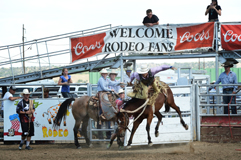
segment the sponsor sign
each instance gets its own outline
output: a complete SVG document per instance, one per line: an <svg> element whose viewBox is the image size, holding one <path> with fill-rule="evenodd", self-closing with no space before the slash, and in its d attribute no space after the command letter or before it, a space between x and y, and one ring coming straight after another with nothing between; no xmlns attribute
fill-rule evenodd
<svg viewBox="0 0 241 160"><path fill-rule="evenodd" d="M221 28L221 44L223 49L226 50L241 50L241 25L223 25L222 23Z"/></svg>
<svg viewBox="0 0 241 160"><path fill-rule="evenodd" d="M156 25L152 27L140 26L125 26L116 28L106 32L83 37L70 38L71 62L81 59L90 57L99 54L118 53L125 52L134 53L132 52L141 53L168 53L184 51L190 49L190 50L204 48L208 48L212 47L214 34L214 23L213 23L196 24L198 25L180 26L175 25L169 26Z"/></svg>
<svg viewBox="0 0 241 160"><path fill-rule="evenodd" d="M74 126L75 121L73 117L70 108L67 114L66 119L66 123L62 122L59 128L55 129L53 127L53 121L63 100L62 101L55 99L57 100L53 100L37 99L39 100L34 100L35 109L34 118L35 116L34 125L35 134L36 135L32 136L31 140L74 140L73 128ZM14 102L9 100L5 100L7 101L4 101L4 106L8 106L4 108L4 139L5 141L14 140L21 140L22 131L19 117L17 113L16 112L16 107L18 103L21 100L15 100Z"/></svg>

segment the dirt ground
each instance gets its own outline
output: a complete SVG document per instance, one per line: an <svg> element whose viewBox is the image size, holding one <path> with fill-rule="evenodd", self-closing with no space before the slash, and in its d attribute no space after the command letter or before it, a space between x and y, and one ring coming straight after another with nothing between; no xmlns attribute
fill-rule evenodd
<svg viewBox="0 0 241 160"><path fill-rule="evenodd" d="M152 147L144 146L134 146L130 149L118 150L116 143L114 142L112 148L108 150L106 148L107 143L95 143L92 148L88 148L86 144L82 144L82 149L76 149L74 144L32 144L31 146L34 150L18 150L18 145L0 145L0 160L31 159L37 160L44 159L50 159L54 160L61 159L113 159L115 160L120 159L126 160L127 159L135 160L145 159L158 159L174 160L172 159L184 160L188 159L193 160L215 159L222 160L241 160L241 151L237 151L236 149L241 149L241 143L217 143L195 142L186 144L182 144L154 145Z"/></svg>

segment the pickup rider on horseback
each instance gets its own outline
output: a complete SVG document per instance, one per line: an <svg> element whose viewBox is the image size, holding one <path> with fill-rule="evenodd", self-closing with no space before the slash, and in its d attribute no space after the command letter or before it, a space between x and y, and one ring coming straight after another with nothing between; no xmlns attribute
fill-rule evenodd
<svg viewBox="0 0 241 160"><path fill-rule="evenodd" d="M117 86L123 83L121 82L117 82L108 80L107 77L108 73L106 69L102 69L100 72L101 76L99 79L98 83L97 84L97 90L100 98L100 93L103 92L110 92L110 91L114 92L114 89L109 89L108 86ZM106 119L106 118L103 113L101 108L100 110L100 118L105 119Z"/></svg>

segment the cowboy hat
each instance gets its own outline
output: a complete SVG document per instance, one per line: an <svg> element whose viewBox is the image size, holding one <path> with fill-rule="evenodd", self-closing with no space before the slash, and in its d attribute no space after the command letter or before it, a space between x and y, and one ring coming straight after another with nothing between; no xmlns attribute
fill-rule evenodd
<svg viewBox="0 0 241 160"><path fill-rule="evenodd" d="M21 95L28 94L30 95L31 94L28 89L24 89L22 93L21 94Z"/></svg>
<svg viewBox="0 0 241 160"><path fill-rule="evenodd" d="M109 74L107 73L109 72L105 69L102 69L100 72L100 74L105 73Z"/></svg>
<svg viewBox="0 0 241 160"><path fill-rule="evenodd" d="M225 64L227 63L220 65L223 67L233 67L233 64Z"/></svg>
<svg viewBox="0 0 241 160"><path fill-rule="evenodd" d="M123 89L119 89L118 94L124 93L124 90Z"/></svg>
<svg viewBox="0 0 241 160"><path fill-rule="evenodd" d="M141 65L141 69L140 67L137 72L139 74L144 74L148 72L149 71L149 67L148 69L147 65Z"/></svg>
<svg viewBox="0 0 241 160"><path fill-rule="evenodd" d="M110 73L109 74L109 75L113 74L117 75L119 74L115 71L117 70L112 69Z"/></svg>
<svg viewBox="0 0 241 160"><path fill-rule="evenodd" d="M132 68L129 66L124 70L128 71L128 70L132 71Z"/></svg>

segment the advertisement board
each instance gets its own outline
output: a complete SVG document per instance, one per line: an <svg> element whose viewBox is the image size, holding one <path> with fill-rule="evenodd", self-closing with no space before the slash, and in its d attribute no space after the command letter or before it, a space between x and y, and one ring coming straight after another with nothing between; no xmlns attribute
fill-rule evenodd
<svg viewBox="0 0 241 160"><path fill-rule="evenodd" d="M98 54L121 53L171 53L189 50L201 49L206 48L211 48L213 44L214 34L214 22L209 23L205 23L188 25L172 25L170 26L156 25L152 27L140 26L125 26L119 27L103 33L100 33L87 36L70 38L70 42L71 62L81 59L91 57Z"/></svg>
<svg viewBox="0 0 241 160"><path fill-rule="evenodd" d="M50 140L74 140L73 128L74 126L75 121L72 115L71 106L67 113L66 120L66 125L64 125L63 120L59 128L55 129L53 127L53 121L56 115L61 104L64 100L52 99L35 99L34 102L35 110L34 117L35 117L34 121L34 125L35 135L30 139L35 140L45 140L43 141ZM21 127L19 116L16 112L16 107L18 103L21 99L13 101L8 100L4 101L4 141L16 140L20 140L22 132Z"/></svg>

